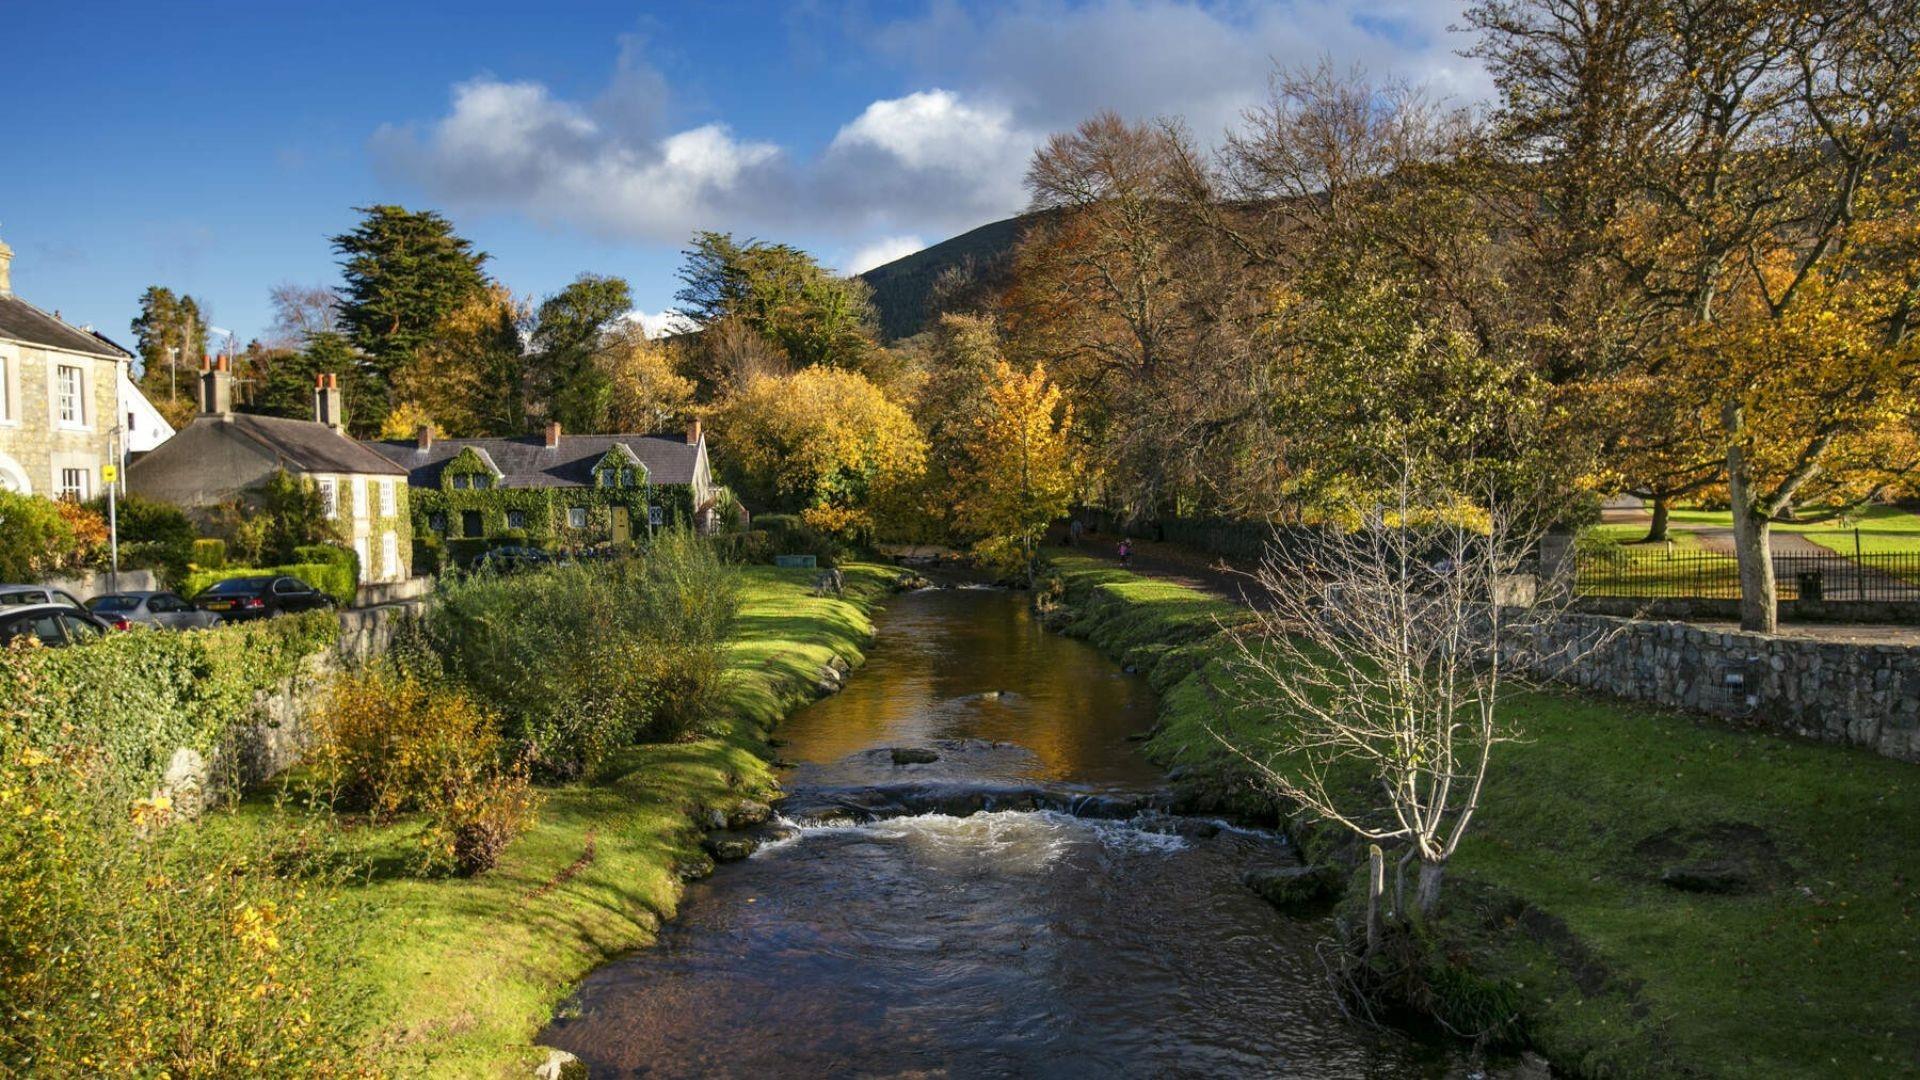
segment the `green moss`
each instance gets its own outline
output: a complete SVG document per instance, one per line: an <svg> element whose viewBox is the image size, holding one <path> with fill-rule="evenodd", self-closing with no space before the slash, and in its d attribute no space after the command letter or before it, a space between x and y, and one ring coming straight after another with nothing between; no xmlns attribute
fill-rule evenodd
<svg viewBox="0 0 1920 1080"><path fill-rule="evenodd" d="M1435 977L1464 1014L1505 1005L1494 998L1513 988L1529 1038L1560 1068L1589 1076L1872 1076L1912 1072L1920 1039L1920 849L1912 841L1913 822L1920 821L1920 774L1913 766L1861 751L1740 730L1691 716L1557 692L1511 697L1504 711L1524 736L1495 756L1486 799L1450 870L1439 928L1446 960L1473 977ZM1211 731L1227 731L1242 745L1272 744L1272 722L1241 709L1224 690L1217 656L1169 687L1149 753L1164 766L1186 765L1185 782L1279 812L1255 787L1245 762L1223 751ZM1142 626L1190 641L1197 624L1220 616L1221 601L1178 586L1141 579L1089 560L1060 559L1055 565L1076 616L1069 626L1116 655L1144 640ZM1709 851L1745 845L1761 870L1753 889L1734 895L1684 894L1658 882L1675 837L1703 834ZM1293 828L1314 858L1352 857L1357 850L1342 829Z"/></svg>
<svg viewBox="0 0 1920 1080"><path fill-rule="evenodd" d="M411 875L421 828L412 820L381 828L347 827L344 838L351 855L373 869L341 900L366 910L360 926L365 945L353 972L372 995L363 1031L376 1060L399 1074L455 1077L522 1076L539 1060L531 1041L572 987L592 968L652 941L662 921L672 917L683 888L676 868L704 860L690 814L772 794L774 782L764 736L783 715L810 699L820 668L836 655L858 664L872 631L868 612L888 591L897 571L873 565L846 567L846 599L812 597L812 572L740 567L744 604L732 646L731 724L713 738L629 748L605 774L614 779L547 788L536 826L512 845L497 868L477 878L424 880ZM235 829L239 840L268 825L279 813L264 794L209 826Z"/></svg>

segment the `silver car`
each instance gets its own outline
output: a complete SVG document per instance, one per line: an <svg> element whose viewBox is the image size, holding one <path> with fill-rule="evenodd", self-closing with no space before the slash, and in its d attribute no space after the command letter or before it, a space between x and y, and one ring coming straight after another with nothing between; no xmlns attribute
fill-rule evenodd
<svg viewBox="0 0 1920 1080"><path fill-rule="evenodd" d="M217 625L221 620L217 614L196 608L170 591L127 591L96 596L86 602L86 609L96 616L122 629L136 625L175 630L197 629ZM123 622L129 626L119 626Z"/></svg>
<svg viewBox="0 0 1920 1080"><path fill-rule="evenodd" d="M29 605L55 604L79 610L84 610L82 603L64 591L44 585L0 584L0 608Z"/></svg>

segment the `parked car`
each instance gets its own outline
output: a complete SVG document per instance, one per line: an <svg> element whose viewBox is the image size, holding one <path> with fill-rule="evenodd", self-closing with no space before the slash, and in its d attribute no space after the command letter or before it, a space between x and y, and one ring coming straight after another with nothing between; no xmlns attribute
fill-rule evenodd
<svg viewBox="0 0 1920 1080"><path fill-rule="evenodd" d="M136 625L179 630L203 628L218 624L222 619L217 613L198 609L172 592L160 591L129 591L93 597L85 602L86 609L115 628L124 630Z"/></svg>
<svg viewBox="0 0 1920 1080"><path fill-rule="evenodd" d="M217 613L226 621L252 620L280 614L335 607L336 603L332 597L297 578L288 576L234 577L217 582L195 596L192 604L201 611Z"/></svg>
<svg viewBox="0 0 1920 1080"><path fill-rule="evenodd" d="M20 638L32 637L49 647L63 647L99 639L108 633L108 624L82 610L62 604L29 604L0 608L0 646L8 645Z"/></svg>
<svg viewBox="0 0 1920 1080"><path fill-rule="evenodd" d="M491 570L504 573L527 569L535 569L554 564L556 560L552 554L539 548L516 545L506 545L491 549L473 558L469 567L474 570Z"/></svg>
<svg viewBox="0 0 1920 1080"><path fill-rule="evenodd" d="M38 605L51 604L65 606L78 610L86 610L80 601L62 590L40 585L0 585L0 608L24 605Z"/></svg>

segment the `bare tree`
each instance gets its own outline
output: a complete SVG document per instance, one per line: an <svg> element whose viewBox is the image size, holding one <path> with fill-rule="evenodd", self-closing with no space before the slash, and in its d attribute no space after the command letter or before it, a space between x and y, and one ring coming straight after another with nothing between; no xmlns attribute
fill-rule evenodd
<svg viewBox="0 0 1920 1080"><path fill-rule="evenodd" d="M339 331L342 327L339 312L339 297L332 288L324 285L302 285L291 282L283 282L270 289L270 299L274 312L274 320L266 344L276 348L294 350L303 348L318 334Z"/></svg>
<svg viewBox="0 0 1920 1080"><path fill-rule="evenodd" d="M1515 735L1498 708L1516 673L1510 664L1516 650L1534 649L1555 605L1531 594L1518 571L1534 539L1532 517L1427 492L1404 474L1390 502L1368 508L1355 531L1324 530L1271 547L1254 577L1265 595L1250 633L1238 636L1232 670L1234 695L1259 715L1274 741L1261 748L1219 731L1214 735L1251 763L1273 792L1375 843L1407 845L1395 882L1395 910L1404 916L1404 870L1417 860L1418 879L1412 908L1423 917L1433 912L1445 871L1484 799L1493 749Z"/></svg>

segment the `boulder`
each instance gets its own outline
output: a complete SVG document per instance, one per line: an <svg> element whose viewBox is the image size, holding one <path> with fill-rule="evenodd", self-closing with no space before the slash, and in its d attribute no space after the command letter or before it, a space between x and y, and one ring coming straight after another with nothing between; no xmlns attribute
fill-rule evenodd
<svg viewBox="0 0 1920 1080"><path fill-rule="evenodd" d="M198 817L205 807L208 790L208 768L204 757L193 749L181 747L173 753L162 779L159 794L163 794L170 800L172 813L183 819L191 820Z"/></svg>
<svg viewBox="0 0 1920 1080"><path fill-rule="evenodd" d="M533 1071L537 1080L588 1080L587 1066L574 1055L565 1051L555 1049L549 1050L547 1059Z"/></svg>
<svg viewBox="0 0 1920 1080"><path fill-rule="evenodd" d="M1342 890L1342 879L1332 867L1324 865L1265 867L1248 870L1242 876L1243 883L1278 909L1290 913L1303 912L1322 907L1338 898Z"/></svg>
<svg viewBox="0 0 1920 1080"><path fill-rule="evenodd" d="M725 817L725 826L730 829L739 830L763 824L772 818L772 810L768 804L754 800L743 800L732 808Z"/></svg>
<svg viewBox="0 0 1920 1080"><path fill-rule="evenodd" d="M758 846L758 841L748 836L724 834L710 834L702 840L702 848L718 862L730 862L743 860L751 856Z"/></svg>
<svg viewBox="0 0 1920 1080"><path fill-rule="evenodd" d="M937 752L929 748L913 747L898 747L891 750L891 759L894 765L928 764L939 761L940 756Z"/></svg>
<svg viewBox="0 0 1920 1080"><path fill-rule="evenodd" d="M1717 894L1732 894L1746 891L1752 884L1745 867L1736 862L1708 860L1674 864L1665 868L1660 875L1661 882L1671 888L1686 892Z"/></svg>

